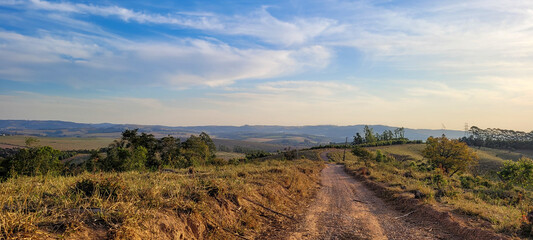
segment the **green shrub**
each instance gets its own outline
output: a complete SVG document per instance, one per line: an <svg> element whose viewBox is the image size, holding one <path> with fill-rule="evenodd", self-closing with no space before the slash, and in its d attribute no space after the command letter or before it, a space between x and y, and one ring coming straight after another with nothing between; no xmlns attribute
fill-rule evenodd
<svg viewBox="0 0 533 240"><path fill-rule="evenodd" d="M363 147L356 146L352 151L353 155L357 156L358 157L364 159L370 159L372 154L371 152L366 149L362 148Z"/></svg>
<svg viewBox="0 0 533 240"><path fill-rule="evenodd" d="M526 187L532 187L533 183L533 160L528 158L524 157L515 162L509 160L504 163L504 167L498 172L498 176L504 181L508 182L508 183L520 185Z"/></svg>
<svg viewBox="0 0 533 240"><path fill-rule="evenodd" d="M467 189L472 189L477 186L479 182L475 180L478 180L470 176L461 176L460 179L461 187Z"/></svg>

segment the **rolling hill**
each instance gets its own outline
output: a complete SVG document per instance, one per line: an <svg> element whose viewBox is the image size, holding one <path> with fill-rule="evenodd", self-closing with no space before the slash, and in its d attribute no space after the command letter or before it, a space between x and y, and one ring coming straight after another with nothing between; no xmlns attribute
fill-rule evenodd
<svg viewBox="0 0 533 240"><path fill-rule="evenodd" d="M170 126L152 125L120 124L103 123L99 124L92 124L61 121L17 120L0 120L0 134L19 135L27 135L53 137L118 137L124 129L130 129L139 128L139 131L152 133L157 137L169 135L184 137L202 132L206 132L218 139L226 139L265 143L289 146L312 146L332 142L344 142L347 136L350 142L352 137L356 132L363 133L364 125L337 126L331 125L297 126L255 125L233 126L192 126L186 127L178 126L174 127ZM412 129L405 128L405 137L414 140L424 140L431 136L439 136L443 134L451 138L456 138L464 136L464 131L450 130ZM386 130L394 130L396 127L381 125L370 125L376 132L380 133Z"/></svg>

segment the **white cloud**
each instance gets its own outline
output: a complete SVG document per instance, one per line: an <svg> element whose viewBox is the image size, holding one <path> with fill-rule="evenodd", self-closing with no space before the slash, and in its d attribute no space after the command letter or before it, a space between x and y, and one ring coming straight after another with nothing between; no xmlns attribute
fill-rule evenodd
<svg viewBox="0 0 533 240"><path fill-rule="evenodd" d="M221 33L226 33L238 35L245 35L257 37L267 42L276 44L279 43L286 45L303 44L321 35L328 35L332 28L337 28L339 27L336 20L321 18L296 18L289 22L287 21L282 21L274 17L263 6L263 8L249 15L229 17L224 17L224 28Z"/></svg>
<svg viewBox="0 0 533 240"><path fill-rule="evenodd" d="M291 50L239 49L220 42L194 39L178 39L171 42L137 42L121 39L89 36L78 34L63 37L44 33L40 36L33 37L11 32L0 31L0 68L0 78L22 81L48 81L81 84L87 86L105 84L123 83L147 85L164 85L169 84L176 87L199 85L217 86L230 84L239 80L259 79L282 76L312 69L319 69L329 65L330 53L328 49L318 46L305 47Z"/></svg>
<svg viewBox="0 0 533 240"><path fill-rule="evenodd" d="M423 2L399 4L391 8L362 1L357 3L340 2L335 10L345 28L343 32L332 36L326 40L327 44L339 46L351 46L365 53L371 61L386 62L388 66L407 70L422 71L455 72L462 75L465 71L478 73L485 72L510 72L531 73L530 69L526 67L532 65L533 47L533 3L525 1L467 1L451 1Z"/></svg>
<svg viewBox="0 0 533 240"><path fill-rule="evenodd" d="M215 29L221 27L216 23L216 19L208 19L209 16L203 15L188 15L187 17L175 16L166 16L158 14L150 14L136 11L116 6L102 6L63 2L58 3L38 0L30 0L30 7L41 10L55 11L68 13L89 14L107 17L112 16L117 17L125 21L133 21L141 23L170 24L180 25L190 27L205 29Z"/></svg>

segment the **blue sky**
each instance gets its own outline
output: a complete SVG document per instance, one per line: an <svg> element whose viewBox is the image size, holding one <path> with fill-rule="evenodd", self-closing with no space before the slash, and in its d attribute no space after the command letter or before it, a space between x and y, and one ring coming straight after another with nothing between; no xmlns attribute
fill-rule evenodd
<svg viewBox="0 0 533 240"><path fill-rule="evenodd" d="M177 125L219 125L270 124L293 125L328 124L344 125L359 124L383 124L416 128L437 128L462 129L465 122L482 127L497 127L530 131L533 106L533 2L484 0L460 1L197 1L78 1L0 0L0 119L52 119L95 123L100 122Z"/></svg>

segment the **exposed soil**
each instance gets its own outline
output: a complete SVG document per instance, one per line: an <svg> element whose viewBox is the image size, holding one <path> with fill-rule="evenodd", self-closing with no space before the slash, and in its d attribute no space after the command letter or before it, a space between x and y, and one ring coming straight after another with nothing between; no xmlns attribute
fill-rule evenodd
<svg viewBox="0 0 533 240"><path fill-rule="evenodd" d="M313 202L308 208L306 213L292 231L277 236L282 239L472 239L462 234L443 226L438 218L429 218L420 212L427 210L408 209L404 212L396 210L393 202L381 200L364 182L349 175L344 171L344 166L340 165L329 164L322 172L321 181L322 186ZM323 160L327 160L327 151L320 154Z"/></svg>

